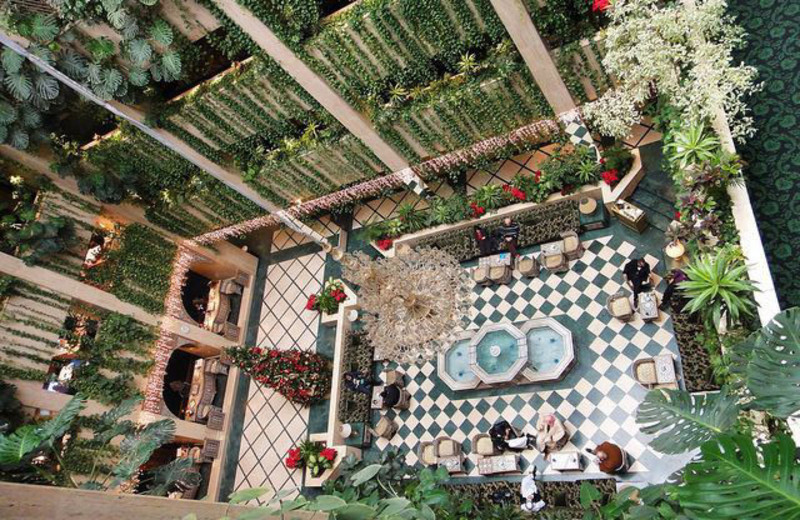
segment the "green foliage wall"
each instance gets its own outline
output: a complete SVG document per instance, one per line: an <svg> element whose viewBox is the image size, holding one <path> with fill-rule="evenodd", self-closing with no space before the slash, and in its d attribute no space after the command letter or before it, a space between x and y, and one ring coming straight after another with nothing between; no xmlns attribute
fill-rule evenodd
<svg viewBox="0 0 800 520"><path fill-rule="evenodd" d="M0 280L2 287L3 312L0 316L0 369L4 376L44 382L47 369L51 359L58 350L58 334L68 313L71 300L59 294L9 276L3 276Z"/></svg>
<svg viewBox="0 0 800 520"><path fill-rule="evenodd" d="M81 183L82 190L93 195L110 196L117 202L125 199L144 205L148 208L147 215L155 223L183 236L188 236L252 218L263 213L259 207L170 150L130 126L123 125L120 134L103 140L86 152L86 159L91 170L84 173L85 184Z"/></svg>
<svg viewBox="0 0 800 520"><path fill-rule="evenodd" d="M505 29L487 0L380 0L369 2L362 2L341 14L328 19L318 34L304 43L305 58L316 71L334 85L351 104L358 107L374 107L388 100L389 90L394 86L410 88L432 82L446 72L457 73L461 56L468 52L482 54L506 37Z"/></svg>
<svg viewBox="0 0 800 520"><path fill-rule="evenodd" d="M133 224L124 229L119 238L119 247L109 252L105 262L87 271L87 281L108 291L124 301L137 305L154 314L164 314L164 302L169 286L173 260L177 251L177 246L146 226Z"/></svg>

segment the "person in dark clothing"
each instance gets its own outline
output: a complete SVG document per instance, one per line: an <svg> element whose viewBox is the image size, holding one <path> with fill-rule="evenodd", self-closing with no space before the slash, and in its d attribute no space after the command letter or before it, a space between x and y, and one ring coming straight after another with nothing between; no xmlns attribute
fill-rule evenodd
<svg viewBox="0 0 800 520"><path fill-rule="evenodd" d="M344 383L346 388L351 391L365 394L371 396L372 394L372 387L381 384L381 382L376 380L369 375L365 375L357 371L351 371L344 374Z"/></svg>
<svg viewBox="0 0 800 520"><path fill-rule="evenodd" d="M401 392L398 386L394 384L389 384L391 385L386 385L380 395L383 399L383 405L386 407L392 407L396 406L399 402L401 397Z"/></svg>
<svg viewBox="0 0 800 520"><path fill-rule="evenodd" d="M661 307L665 309L671 307L673 302L673 298L675 294L675 290L679 288L678 285L682 282L688 280L688 276L680 269L673 269L667 276L668 285L663 295L663 299ZM683 305L679 305L681 308L676 310L680 311Z"/></svg>
<svg viewBox="0 0 800 520"><path fill-rule="evenodd" d="M511 217L505 217L501 226L497 230L498 239L505 243L508 250L511 254L512 258L518 256L517 249L518 243L518 239L520 232L520 225L514 221L513 221Z"/></svg>
<svg viewBox="0 0 800 520"><path fill-rule="evenodd" d="M488 234L484 228L480 227L475 227L474 232L474 236L480 250L481 256L488 256L494 254L495 248L495 242L493 238Z"/></svg>
<svg viewBox="0 0 800 520"><path fill-rule="evenodd" d="M633 304L634 308L638 308L638 297L641 292L651 291L650 278L650 268L646 261L642 258L634 258L625 265L623 272L627 282L633 291Z"/></svg>
<svg viewBox="0 0 800 520"><path fill-rule="evenodd" d="M520 452L535 446L535 437L529 434L523 436L519 436L517 432L507 421L503 420L494 424L489 432L491 438L495 449L501 452L508 450Z"/></svg>

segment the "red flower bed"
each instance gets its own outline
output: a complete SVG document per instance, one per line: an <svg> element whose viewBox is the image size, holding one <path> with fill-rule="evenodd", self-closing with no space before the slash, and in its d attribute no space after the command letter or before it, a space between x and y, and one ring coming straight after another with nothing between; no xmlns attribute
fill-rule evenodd
<svg viewBox="0 0 800 520"><path fill-rule="evenodd" d="M611 4L610 0L594 0L593 2L592 9L595 12L608 10L606 9L610 8Z"/></svg>
<svg viewBox="0 0 800 520"><path fill-rule="evenodd" d="M390 238L384 238L379 240L378 239L377 244L378 248L384 251L390 250L393 244L393 240Z"/></svg>
<svg viewBox="0 0 800 520"><path fill-rule="evenodd" d="M239 346L226 351L235 364L256 381L275 390L289 400L302 405L309 405L322 399L330 389L331 372L328 360L317 354L296 349L284 350Z"/></svg>

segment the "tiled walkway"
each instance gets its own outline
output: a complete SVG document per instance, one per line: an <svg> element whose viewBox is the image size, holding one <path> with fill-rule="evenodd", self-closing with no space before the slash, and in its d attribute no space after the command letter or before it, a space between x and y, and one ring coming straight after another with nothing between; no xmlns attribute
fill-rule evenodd
<svg viewBox="0 0 800 520"><path fill-rule="evenodd" d="M268 487L275 490L298 488L302 485L302 472L288 470L282 462L288 450L307 437L309 409L291 403L272 390L251 381L245 415L243 432L235 481L235 490L257 487ZM320 252L286 260L269 266L263 300L257 342L258 346L286 349L296 346L304 350L315 351L319 317L317 313L304 310L307 295L319 291L323 283L324 257Z"/></svg>
<svg viewBox="0 0 800 520"><path fill-rule="evenodd" d="M585 242L586 251L581 259L571 263L569 272L556 274L544 273L533 279L520 278L518 273L510 284L475 288L470 328L477 328L487 322L521 322L532 318L553 317L572 331L578 360L565 379L557 383L455 392L445 386L438 377L434 363L401 367L407 374L407 387L412 396L410 409L398 412L387 412L401 428L390 441L379 439L374 447L380 451L390 445L408 450L407 463L416 464L418 442L446 435L463 444L467 456L466 467L469 476L477 475L475 454L469 453L472 435L486 432L501 417L524 431L533 432L538 414L556 413L565 423L573 438L565 449L584 449L609 439L623 447L635 460L630 472L645 472L658 465L661 455L647 448L647 438L637 428L633 414L647 391L632 378L631 365L636 358L669 352L677 357L678 353L669 316L662 312L660 321L646 324L639 317L627 324L612 318L605 309L606 298L623 287L621 269L636 249L632 242L610 234ZM533 450L523 453L523 468L532 461L547 474L552 473L542 455ZM660 268L657 258L649 254L645 256L652 268ZM586 468L586 474L598 473L593 464Z"/></svg>

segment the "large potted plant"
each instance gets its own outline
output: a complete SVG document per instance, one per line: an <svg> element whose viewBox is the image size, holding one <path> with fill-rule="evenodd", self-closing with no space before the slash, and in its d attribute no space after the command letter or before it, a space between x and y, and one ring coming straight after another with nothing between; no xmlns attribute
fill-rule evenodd
<svg viewBox="0 0 800 520"><path fill-rule="evenodd" d="M312 310L321 312L330 315L334 314L338 311L339 305L347 299L343 284L341 280L336 280L331 278L325 282L321 292L310 295L306 304L306 310Z"/></svg>
<svg viewBox="0 0 800 520"><path fill-rule="evenodd" d="M313 478L319 477L324 471L332 468L338 452L332 448L325 447L322 443L309 440L305 440L296 447L289 450L285 462L287 468L292 469L306 468L309 475Z"/></svg>

